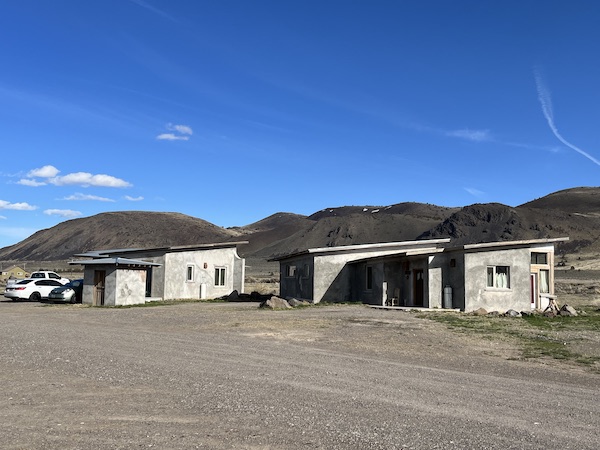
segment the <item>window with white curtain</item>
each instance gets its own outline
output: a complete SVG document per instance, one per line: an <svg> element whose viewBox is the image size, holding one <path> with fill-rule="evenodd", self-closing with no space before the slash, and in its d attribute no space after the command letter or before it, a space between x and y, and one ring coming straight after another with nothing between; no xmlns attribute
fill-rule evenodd
<svg viewBox="0 0 600 450"><path fill-rule="evenodd" d="M497 288L502 289L510 289L510 270L509 266L487 266L487 287Z"/></svg>
<svg viewBox="0 0 600 450"><path fill-rule="evenodd" d="M549 270L540 270L539 273L539 287L540 293L549 293Z"/></svg>

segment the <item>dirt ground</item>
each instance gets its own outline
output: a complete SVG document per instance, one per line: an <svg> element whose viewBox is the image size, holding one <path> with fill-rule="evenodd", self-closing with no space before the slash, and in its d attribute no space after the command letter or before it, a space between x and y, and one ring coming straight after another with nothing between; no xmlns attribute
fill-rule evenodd
<svg viewBox="0 0 600 450"><path fill-rule="evenodd" d="M187 303L165 306L125 308L94 308L77 305L48 305L40 303L0 301L0 432L3 449L99 449L160 448L269 449L332 448L365 449L499 448L594 449L600 444L596 433L600 424L600 376L586 368L550 359L520 360L518 347L510 340L492 340L450 330L444 325L409 312L377 310L361 305L324 306L281 311L260 310L256 303Z"/></svg>

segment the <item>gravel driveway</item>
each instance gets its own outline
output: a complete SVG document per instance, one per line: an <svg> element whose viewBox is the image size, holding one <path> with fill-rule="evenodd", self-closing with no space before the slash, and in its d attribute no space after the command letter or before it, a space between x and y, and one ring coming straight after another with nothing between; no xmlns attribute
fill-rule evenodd
<svg viewBox="0 0 600 450"><path fill-rule="evenodd" d="M443 325L406 312L376 310L361 306L330 306L281 311L258 310L256 303L195 303L143 308L91 308L78 305L45 305L39 303L0 301L0 446L5 449L112 449L149 448L172 449L204 448L227 449L435 449L472 448L599 449L600 376L567 366L511 360L515 350L507 343L478 340L446 330Z"/></svg>

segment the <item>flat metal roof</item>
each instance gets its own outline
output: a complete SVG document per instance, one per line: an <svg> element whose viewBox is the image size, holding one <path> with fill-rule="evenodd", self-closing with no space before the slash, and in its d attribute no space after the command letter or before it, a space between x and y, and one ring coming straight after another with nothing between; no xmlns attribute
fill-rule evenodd
<svg viewBox="0 0 600 450"><path fill-rule="evenodd" d="M161 264L140 260L131 259L125 258L116 257L114 258L97 258L86 260L77 260L68 262L71 265L103 265L126 266L151 267L161 266Z"/></svg>
<svg viewBox="0 0 600 450"><path fill-rule="evenodd" d="M312 248L268 259L271 261L279 261L298 256L307 254L332 253L344 253L362 251L390 250L396 248L401 249L405 247L413 247L420 248L423 246L427 245L431 247L431 245L445 244L450 242L450 238L444 238L440 239L433 239L393 242L377 243L330 247Z"/></svg>
<svg viewBox="0 0 600 450"><path fill-rule="evenodd" d="M534 239L526 240L504 241L499 241L484 243L470 244L466 244L458 249L470 250L490 248L507 247L511 247L530 246L540 244L545 244L568 241L570 237L561 237L557 238L550 238Z"/></svg>
<svg viewBox="0 0 600 450"><path fill-rule="evenodd" d="M237 247L239 245L248 244L250 241L234 241L230 242L211 243L181 246L168 246L160 247L138 248L112 249L104 250L95 250L73 255L76 257L81 257L98 258L131 253L154 252L158 251L173 252L191 250L199 250L215 248Z"/></svg>

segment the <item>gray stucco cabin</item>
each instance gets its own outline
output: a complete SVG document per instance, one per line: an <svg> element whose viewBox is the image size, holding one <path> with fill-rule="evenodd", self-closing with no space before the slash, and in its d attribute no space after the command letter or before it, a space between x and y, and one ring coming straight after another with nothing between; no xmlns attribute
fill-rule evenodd
<svg viewBox="0 0 600 450"><path fill-rule="evenodd" d="M280 296L293 297L317 303L323 301L333 302L352 301L385 306L437 308L454 308L469 312L481 307L491 310L509 310L544 309L554 295L554 245L569 238L557 238L475 244L452 247L449 239L424 240L309 249L272 259L280 262Z"/></svg>
<svg viewBox="0 0 600 450"><path fill-rule="evenodd" d="M87 259L71 261L71 264L79 264L84 266L84 289L82 301L86 304L115 306L174 299L206 299L224 296L235 290L242 293L244 289L245 267L245 260L237 255L237 246L248 242L246 241L185 246L108 250L94 251L76 255Z"/></svg>

